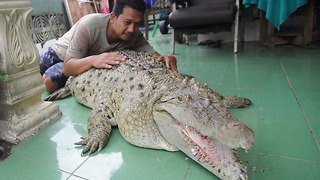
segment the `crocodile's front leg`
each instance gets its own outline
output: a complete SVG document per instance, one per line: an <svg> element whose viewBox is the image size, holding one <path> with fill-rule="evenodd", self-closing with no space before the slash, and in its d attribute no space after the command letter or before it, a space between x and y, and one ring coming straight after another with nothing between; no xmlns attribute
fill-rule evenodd
<svg viewBox="0 0 320 180"><path fill-rule="evenodd" d="M98 148L98 151L100 151L107 145L112 128L111 120L113 116L112 112L109 111L107 105L106 107L103 103L99 103L99 105L92 110L89 116L87 125L89 136L85 138L82 137L83 140L74 144L79 145L85 145L84 150L83 148L82 154L86 153L89 151L90 154L94 153Z"/></svg>

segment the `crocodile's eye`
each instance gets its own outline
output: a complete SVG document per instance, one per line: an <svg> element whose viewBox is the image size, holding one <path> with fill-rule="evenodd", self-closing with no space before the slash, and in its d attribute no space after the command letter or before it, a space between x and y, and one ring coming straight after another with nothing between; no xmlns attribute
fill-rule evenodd
<svg viewBox="0 0 320 180"><path fill-rule="evenodd" d="M177 101L181 103L182 102L184 102L184 98L180 96L178 96L177 99Z"/></svg>
<svg viewBox="0 0 320 180"><path fill-rule="evenodd" d="M176 96L173 94L170 94L166 95L162 97L161 97L160 101L163 102L178 103L184 103L190 101L191 99L190 95L184 95Z"/></svg>
<svg viewBox="0 0 320 180"><path fill-rule="evenodd" d="M182 103L187 102L191 100L191 96L190 95L186 95L184 96L178 96L176 99L178 103Z"/></svg>

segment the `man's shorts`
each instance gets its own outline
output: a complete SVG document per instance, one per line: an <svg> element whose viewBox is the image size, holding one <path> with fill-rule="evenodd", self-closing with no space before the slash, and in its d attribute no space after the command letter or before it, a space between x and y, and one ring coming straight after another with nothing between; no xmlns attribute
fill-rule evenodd
<svg viewBox="0 0 320 180"><path fill-rule="evenodd" d="M40 71L41 75L45 74L45 76L49 78L54 84L57 89L63 88L67 80L67 78L63 73L63 66L64 62L60 59L59 58L55 52L51 47L49 47L47 52L40 56L40 62L39 67L40 65Z"/></svg>

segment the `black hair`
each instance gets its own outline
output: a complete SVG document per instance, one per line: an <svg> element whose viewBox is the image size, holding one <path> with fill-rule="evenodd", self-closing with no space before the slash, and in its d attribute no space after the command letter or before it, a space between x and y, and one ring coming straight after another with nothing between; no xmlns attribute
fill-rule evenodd
<svg viewBox="0 0 320 180"><path fill-rule="evenodd" d="M118 16L123 13L123 8L124 10L125 6L129 6L129 7L139 11L143 13L144 15L146 8L146 2L145 4L144 0L116 0L115 4L113 8L113 11L116 16L116 17L120 17Z"/></svg>

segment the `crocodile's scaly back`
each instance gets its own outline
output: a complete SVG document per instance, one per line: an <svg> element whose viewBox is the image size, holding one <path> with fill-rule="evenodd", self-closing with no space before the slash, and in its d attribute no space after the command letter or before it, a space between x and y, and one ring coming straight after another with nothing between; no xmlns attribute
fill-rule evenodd
<svg viewBox="0 0 320 180"><path fill-rule="evenodd" d="M96 103L97 99L101 99L103 97L110 97L114 96L113 92L118 95L122 95L125 93L131 93L125 95L131 95L137 93L139 98L148 99L147 95L153 91L157 91L160 83L160 86L164 84L175 84L171 81L175 81L179 79L183 79L183 77L166 69L163 63L158 62L156 58L152 54L144 53L139 53L132 51L121 51L121 54L127 57L127 60L118 66L115 66L111 69L100 69L92 68L81 75L76 77L73 77L71 81L68 85L72 89L72 93L80 103L92 108ZM113 99L119 100L123 98L114 97Z"/></svg>
<svg viewBox="0 0 320 180"><path fill-rule="evenodd" d="M76 100L92 109L88 119L88 130L89 136L77 144L86 145L83 152L100 150L107 144L112 127L117 125L123 137L129 142L137 146L172 151L181 150L197 161L199 154L194 152L200 146L202 157L206 153L202 150L216 147L214 153L223 154L225 158L219 160L208 154L204 162L198 162L222 179L246 179L245 169L233 149L240 147L248 150L253 145L253 132L228 112L227 107L244 107L252 103L249 99L221 95L207 86L167 69L163 63L158 61L156 56L146 53L140 53L133 51L120 51L120 54L127 56L126 61L110 69L91 69L80 75L69 79L67 84ZM198 139L209 139L205 144Z"/></svg>

